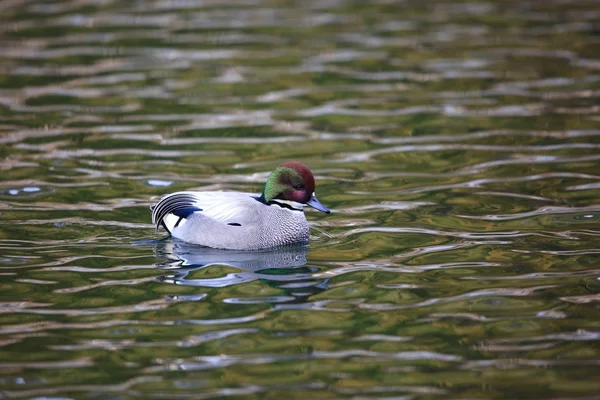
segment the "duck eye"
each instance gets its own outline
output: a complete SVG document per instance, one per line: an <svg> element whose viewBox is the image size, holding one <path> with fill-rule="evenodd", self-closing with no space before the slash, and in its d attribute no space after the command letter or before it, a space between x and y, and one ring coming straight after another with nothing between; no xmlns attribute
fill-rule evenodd
<svg viewBox="0 0 600 400"><path fill-rule="evenodd" d="M299 184L292 186L295 188L293 189L299 190L303 189L303 185Z"/></svg>

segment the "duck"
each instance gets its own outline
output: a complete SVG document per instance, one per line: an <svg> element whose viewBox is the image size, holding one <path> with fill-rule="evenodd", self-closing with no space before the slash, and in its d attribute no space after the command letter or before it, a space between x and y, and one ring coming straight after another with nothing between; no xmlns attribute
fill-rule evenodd
<svg viewBox="0 0 600 400"><path fill-rule="evenodd" d="M315 194L315 181L312 171L305 165L296 161L290 161L280 165L271 172L260 194L220 191L183 191L165 195L152 208L152 222L158 232L161 226L170 236L188 243L219 249L242 250L260 250L297 243L307 243L309 239L309 226L304 213L304 206L309 206L321 212L329 214L331 210L320 203Z"/></svg>

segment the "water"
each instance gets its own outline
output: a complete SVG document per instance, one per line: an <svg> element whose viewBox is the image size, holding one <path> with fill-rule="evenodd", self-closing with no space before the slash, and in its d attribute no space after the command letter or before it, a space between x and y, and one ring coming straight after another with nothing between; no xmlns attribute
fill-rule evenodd
<svg viewBox="0 0 600 400"><path fill-rule="evenodd" d="M491 1L485 2L332 0L316 2L242 0L220 1L15 1L0 3L0 398L35 399L371 398L422 399L598 399L600 368L599 278L600 98L600 10L596 1ZM182 189L259 191L267 175L278 163L294 159L308 164L316 174L318 199L334 211L330 216L307 210L311 226L311 244L259 253L208 251L155 235L148 208L160 195Z"/></svg>

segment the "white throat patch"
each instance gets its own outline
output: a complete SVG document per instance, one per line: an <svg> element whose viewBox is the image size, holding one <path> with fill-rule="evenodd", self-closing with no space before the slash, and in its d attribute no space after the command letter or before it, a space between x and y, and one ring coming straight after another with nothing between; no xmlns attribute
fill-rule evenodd
<svg viewBox="0 0 600 400"><path fill-rule="evenodd" d="M274 199L270 202L275 203L283 208L288 209L292 211L298 211L303 212L304 210L304 204L295 201L279 199Z"/></svg>

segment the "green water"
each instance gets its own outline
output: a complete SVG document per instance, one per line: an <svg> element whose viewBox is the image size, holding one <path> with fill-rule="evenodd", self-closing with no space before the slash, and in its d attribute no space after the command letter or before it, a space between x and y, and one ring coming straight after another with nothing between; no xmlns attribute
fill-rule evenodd
<svg viewBox="0 0 600 400"><path fill-rule="evenodd" d="M252 0L206 1L19 1L0 2L0 399L251 399L597 399L600 392L600 270L598 266L600 220L600 10L596 1L370 1L330 0L317 2ZM162 239L151 224L149 207L163 194L181 190L259 191L270 170L291 159L304 162L315 172L319 200L334 211L329 215L306 210L311 226L311 244L258 253L217 252Z"/></svg>

